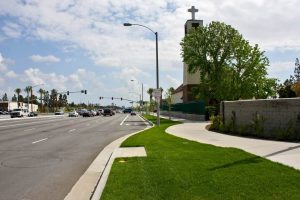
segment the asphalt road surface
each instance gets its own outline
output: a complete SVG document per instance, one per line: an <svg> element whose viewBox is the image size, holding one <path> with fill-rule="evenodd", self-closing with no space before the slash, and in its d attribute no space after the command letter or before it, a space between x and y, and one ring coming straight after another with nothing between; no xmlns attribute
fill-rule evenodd
<svg viewBox="0 0 300 200"><path fill-rule="evenodd" d="M116 114L115 116L107 117L75 118L61 117L39 118L30 118L6 120L0 120L0 200L62 200L96 157L106 145L118 138L127 134L144 129L147 125L137 116L132 116L125 114Z"/></svg>

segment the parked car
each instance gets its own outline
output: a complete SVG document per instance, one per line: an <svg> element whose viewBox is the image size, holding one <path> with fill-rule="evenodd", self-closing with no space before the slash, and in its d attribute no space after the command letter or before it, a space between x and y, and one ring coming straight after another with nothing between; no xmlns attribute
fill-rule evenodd
<svg viewBox="0 0 300 200"><path fill-rule="evenodd" d="M79 115L83 115L83 113L87 111L87 109L80 109L77 111Z"/></svg>
<svg viewBox="0 0 300 200"><path fill-rule="evenodd" d="M75 110L69 113L69 117L78 117L79 115Z"/></svg>
<svg viewBox="0 0 300 200"><path fill-rule="evenodd" d="M62 111L59 111L55 112L55 115L64 115L64 112Z"/></svg>
<svg viewBox="0 0 300 200"><path fill-rule="evenodd" d="M82 116L85 117L93 117L93 113L89 111L86 111L82 113Z"/></svg>
<svg viewBox="0 0 300 200"><path fill-rule="evenodd" d="M28 117L34 117L38 116L38 113L36 112L29 112Z"/></svg>
<svg viewBox="0 0 300 200"><path fill-rule="evenodd" d="M27 108L15 108L17 109L12 109L14 110L10 112L11 119L12 118L17 117L22 117L27 116L29 112Z"/></svg>
<svg viewBox="0 0 300 200"><path fill-rule="evenodd" d="M108 109L104 109L103 114L103 116L112 116L113 115L112 110Z"/></svg>
<svg viewBox="0 0 300 200"><path fill-rule="evenodd" d="M93 116L97 116L97 112L95 110L91 110L88 112L91 112Z"/></svg>

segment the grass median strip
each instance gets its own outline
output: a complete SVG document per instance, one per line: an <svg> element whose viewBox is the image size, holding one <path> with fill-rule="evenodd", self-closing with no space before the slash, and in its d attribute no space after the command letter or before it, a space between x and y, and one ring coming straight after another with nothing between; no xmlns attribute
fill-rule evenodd
<svg viewBox="0 0 300 200"><path fill-rule="evenodd" d="M161 199L166 200L209 199L300 199L300 171L294 169L265 159L234 148L223 148L182 139L165 133L165 128L180 123L164 119L161 119L161 126L152 128L135 135L123 142L122 147L133 147L144 146L148 156L144 158L127 158L125 162L119 162L121 159L116 159L112 167L108 181L101 198L103 200L159 200ZM156 118L148 115L146 118L155 123Z"/></svg>

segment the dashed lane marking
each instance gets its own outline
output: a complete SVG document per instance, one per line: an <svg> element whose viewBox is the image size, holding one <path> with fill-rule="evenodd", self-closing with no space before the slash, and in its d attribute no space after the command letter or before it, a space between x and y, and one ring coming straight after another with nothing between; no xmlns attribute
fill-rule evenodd
<svg viewBox="0 0 300 200"><path fill-rule="evenodd" d="M46 138L32 142L32 144L34 144L47 140L49 138Z"/></svg>
<svg viewBox="0 0 300 200"><path fill-rule="evenodd" d="M76 131L76 129L72 129L68 131L70 133Z"/></svg>
<svg viewBox="0 0 300 200"><path fill-rule="evenodd" d="M32 128L30 129L25 129L24 132L34 130L36 128Z"/></svg>

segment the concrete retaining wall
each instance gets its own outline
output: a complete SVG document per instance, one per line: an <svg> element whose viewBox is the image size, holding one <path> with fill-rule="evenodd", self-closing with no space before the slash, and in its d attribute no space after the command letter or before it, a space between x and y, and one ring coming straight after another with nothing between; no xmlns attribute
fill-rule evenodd
<svg viewBox="0 0 300 200"><path fill-rule="evenodd" d="M291 98L289 99L277 99L255 100L226 101L221 103L220 111L225 123L231 123L233 118L235 118L235 126L239 127L248 125L253 124L255 117L263 117L264 133L266 137L272 137L276 131L291 129L300 137L300 98ZM235 117L232 116L235 115Z"/></svg>
<svg viewBox="0 0 300 200"><path fill-rule="evenodd" d="M161 114L166 116L170 116L172 117L185 119L189 120L200 121L205 121L205 115L188 114L184 113L171 111L172 112L166 111L161 111Z"/></svg>

